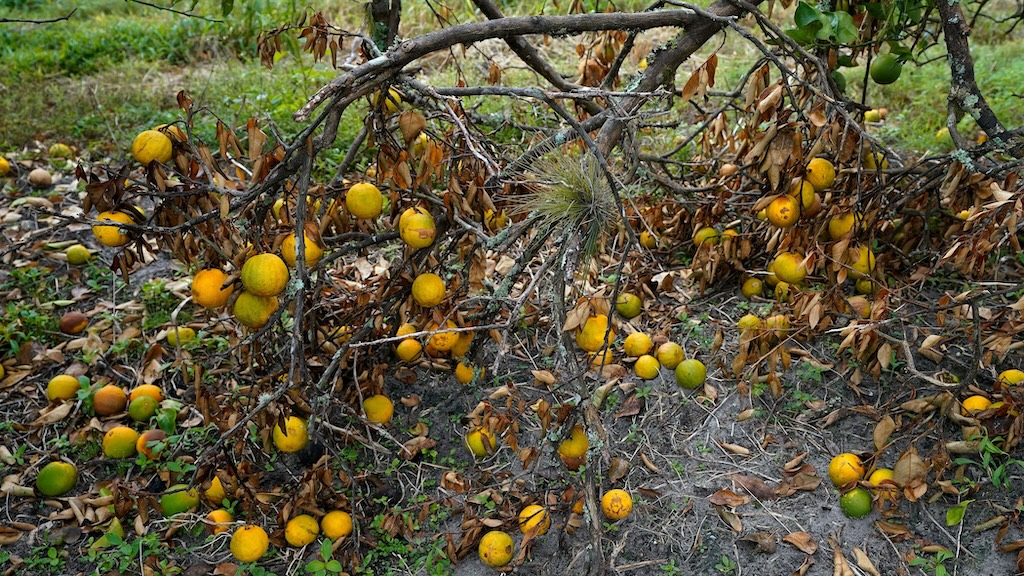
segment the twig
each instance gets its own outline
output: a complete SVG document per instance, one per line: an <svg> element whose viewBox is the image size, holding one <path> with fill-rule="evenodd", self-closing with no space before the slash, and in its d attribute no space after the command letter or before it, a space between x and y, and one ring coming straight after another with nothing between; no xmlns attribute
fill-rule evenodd
<svg viewBox="0 0 1024 576"><path fill-rule="evenodd" d="M223 21L218 19L212 18L175 9L150 3L143 0L128 0L128 1L143 5L160 10L171 12L183 16L200 19L206 21L218 23L223 23Z"/></svg>
<svg viewBox="0 0 1024 576"><path fill-rule="evenodd" d="M38 24L56 23L57 22L69 20L77 11L77 7L70 11L67 15L51 19L40 20L32 19L20 19L0 18L0 23L15 23Z"/></svg>

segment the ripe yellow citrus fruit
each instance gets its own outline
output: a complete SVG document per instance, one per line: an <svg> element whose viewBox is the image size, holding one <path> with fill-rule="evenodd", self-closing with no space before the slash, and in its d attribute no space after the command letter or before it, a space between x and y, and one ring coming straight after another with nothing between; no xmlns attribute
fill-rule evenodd
<svg viewBox="0 0 1024 576"><path fill-rule="evenodd" d="M583 327L576 335L576 341L580 348L588 352L596 352L605 345L605 333L608 328L608 316L601 314L588 318ZM609 343L614 335L614 330L608 336Z"/></svg>
<svg viewBox="0 0 1024 576"><path fill-rule="evenodd" d="M634 370L637 376L644 380L650 380L656 378L660 371L660 364L657 358L648 354L644 354L639 357L634 365Z"/></svg>
<svg viewBox="0 0 1024 576"><path fill-rule="evenodd" d="M652 340L646 333L640 332L635 332L626 337L624 344L624 351L627 356L637 357L648 353L653 346Z"/></svg>
<svg viewBox="0 0 1024 576"><path fill-rule="evenodd" d="M779 282L775 287L773 291L776 300L779 302L789 303L791 301L790 294L790 284L786 282Z"/></svg>
<svg viewBox="0 0 1024 576"><path fill-rule="evenodd" d="M460 332L455 345L450 351L452 356L456 358L464 356L468 353L474 337L474 332L470 331Z"/></svg>
<svg viewBox="0 0 1024 576"><path fill-rule="evenodd" d="M773 273L780 281L795 285L800 283L806 278L807 270L804 262L804 258L801 254L790 252L783 252L775 257Z"/></svg>
<svg viewBox="0 0 1024 576"><path fill-rule="evenodd" d="M295 268L298 255L295 234L291 233L282 241L281 250L282 257L288 267ZM324 253L323 249L314 241L310 238L308 234L304 234L304 254L306 266L311 267L315 265L320 259Z"/></svg>
<svg viewBox="0 0 1024 576"><path fill-rule="evenodd" d="M855 216L852 212L830 218L828 225L829 236L831 240L838 240L847 236L853 228L855 223Z"/></svg>
<svg viewBox="0 0 1024 576"><path fill-rule="evenodd" d="M990 407L993 403L987 398L980 395L973 395L963 400L962 405L962 413L965 415L969 415L972 413L984 411Z"/></svg>
<svg viewBox="0 0 1024 576"><path fill-rule="evenodd" d="M219 505L223 502L227 495L222 482L217 476L214 476L213 480L211 480L209 488L206 489L203 496L211 503L215 505Z"/></svg>
<svg viewBox="0 0 1024 576"><path fill-rule="evenodd" d="M590 354L588 354L591 366L595 368L611 364L614 360L614 356L610 348L601 352Z"/></svg>
<svg viewBox="0 0 1024 576"><path fill-rule="evenodd" d="M869 301L862 296L852 296L847 301L852 311L861 318L866 319L870 317L871 311L871 305Z"/></svg>
<svg viewBox="0 0 1024 576"><path fill-rule="evenodd" d="M892 469L882 468L878 468L869 476L868 481L872 485L877 487L884 481L892 481L894 478L894 472Z"/></svg>
<svg viewBox="0 0 1024 576"><path fill-rule="evenodd" d="M187 139L187 135L184 130L177 126L172 124L161 124L153 127L153 130L159 131L165 134L174 141L181 142L185 142Z"/></svg>
<svg viewBox="0 0 1024 576"><path fill-rule="evenodd" d="M866 516L871 512L872 502L872 497L871 492L861 486L854 488L840 497L840 506L844 514L851 518L861 518Z"/></svg>
<svg viewBox="0 0 1024 576"><path fill-rule="evenodd" d="M882 119L882 117L879 109L872 109L864 112L864 118L865 122L880 122Z"/></svg>
<svg viewBox="0 0 1024 576"><path fill-rule="evenodd" d="M441 352L447 352L453 349L459 339L459 333L451 331L438 331L441 328L435 324L428 327L430 331L437 331L436 333L431 336L429 343L432 347ZM446 328L457 328L456 324L450 320L446 322Z"/></svg>
<svg viewBox="0 0 1024 576"><path fill-rule="evenodd" d="M167 437L167 433L160 429L153 429L143 432L136 441L136 451L140 454L144 454L148 460L156 460L165 448L161 444Z"/></svg>
<svg viewBox="0 0 1024 576"><path fill-rule="evenodd" d="M616 310L621 317L628 319L636 318L641 312L643 303L640 297L632 293L624 292L618 295L616 302Z"/></svg>
<svg viewBox="0 0 1024 576"><path fill-rule="evenodd" d="M883 153L879 152L867 151L862 158L862 166L869 170L886 170L888 167L888 162Z"/></svg>
<svg viewBox="0 0 1024 576"><path fill-rule="evenodd" d="M61 143L55 143L49 148L48 153L49 157L66 159L72 157L74 154L71 148L67 144Z"/></svg>
<svg viewBox="0 0 1024 576"><path fill-rule="evenodd" d="M192 280L191 291L193 301L204 308L213 309L219 308L225 305L233 291L233 284L224 285L228 277L221 269L204 269L196 273Z"/></svg>
<svg viewBox="0 0 1024 576"><path fill-rule="evenodd" d="M472 382L477 368L472 364L468 364L464 362L459 362L454 370L454 374L457 381L462 384L467 384ZM480 377L483 378L484 374L484 370L480 369Z"/></svg>
<svg viewBox="0 0 1024 576"><path fill-rule="evenodd" d="M483 427L475 427L467 433L465 440L468 448L475 457L482 458L495 452L497 444L497 435Z"/></svg>
<svg viewBox="0 0 1024 576"><path fill-rule="evenodd" d="M815 192L821 192L833 185L836 177L836 171L834 165L827 159L819 157L812 159L808 164L804 176L804 180L812 185Z"/></svg>
<svg viewBox="0 0 1024 576"><path fill-rule="evenodd" d="M422 208L410 208L402 214L399 224L399 230L402 240L409 246L415 249L425 248L433 243L436 235L436 226L432 215L426 210Z"/></svg>
<svg viewBox="0 0 1024 576"><path fill-rule="evenodd" d="M128 412L131 419L137 422L146 422L155 415L159 406L159 402L149 396L141 396L135 400L131 401L128 407Z"/></svg>
<svg viewBox="0 0 1024 576"><path fill-rule="evenodd" d="M706 378L706 368L704 364L698 360L694 359L687 359L679 363L675 370L675 377L677 384L683 388L691 390L696 389L703 384Z"/></svg>
<svg viewBox="0 0 1024 576"><path fill-rule="evenodd" d="M118 426L108 431L104 436L102 446L104 455L110 458L127 458L136 455L136 445L140 434L127 426Z"/></svg>
<svg viewBox="0 0 1024 576"><path fill-rule="evenodd" d="M172 158L172 143L169 137L165 134L156 130L147 130L140 133L134 140L131 147L131 153L137 161L144 165L148 165L154 160L161 163L166 163Z"/></svg>
<svg viewBox="0 0 1024 576"><path fill-rule="evenodd" d="M861 246L854 246L849 248L848 257L855 277L859 278L869 275L875 269L875 256L869 247Z"/></svg>
<svg viewBox="0 0 1024 576"><path fill-rule="evenodd" d="M91 257L91 250L80 244L76 244L66 248L65 255L68 263L72 265L81 265L87 262Z"/></svg>
<svg viewBox="0 0 1024 576"><path fill-rule="evenodd" d="M660 364L666 368L674 370L685 357L684 351L680 345L674 342L665 342L658 347L656 353L657 358Z"/></svg>
<svg viewBox="0 0 1024 576"><path fill-rule="evenodd" d="M8 160L4 157L0 157L0 177L6 177L10 172L10 164Z"/></svg>
<svg viewBox="0 0 1024 576"><path fill-rule="evenodd" d="M628 492L620 489L613 489L606 492L601 499L601 508L606 518L614 522L625 518L631 513L633 506L633 502L631 497Z"/></svg>
<svg viewBox="0 0 1024 576"><path fill-rule="evenodd" d="M160 500L161 508L165 517L170 517L180 513L192 510L199 505L200 497L197 489L188 489L187 484L176 484L167 489L167 493L162 496Z"/></svg>
<svg viewBox="0 0 1024 576"><path fill-rule="evenodd" d="M717 244L719 239L719 232L712 227L702 227L695 232L693 239L695 246L700 247L706 243L713 246Z"/></svg>
<svg viewBox="0 0 1024 576"><path fill-rule="evenodd" d="M748 299L752 299L756 296L762 295L763 291L763 283L760 279L751 277L746 279L741 286L741 292L744 297Z"/></svg>
<svg viewBox="0 0 1024 576"><path fill-rule="evenodd" d="M396 348L396 355L401 361L410 362L418 358L422 351L422 346L419 341L412 338L402 339Z"/></svg>
<svg viewBox="0 0 1024 576"><path fill-rule="evenodd" d="M1014 385L1024 381L1024 371L1016 369L1009 369L1000 373L998 377L999 382L1006 385Z"/></svg>
<svg viewBox="0 0 1024 576"><path fill-rule="evenodd" d="M290 519L287 523L285 529L285 539L290 546L297 547L303 547L315 541L320 532L320 528L316 519L307 514L301 514Z"/></svg>
<svg viewBox="0 0 1024 576"><path fill-rule="evenodd" d="M902 69L902 64L894 54L890 53L886 53L878 56L871 64L869 71L870 76L875 83L882 85L890 84L896 81L900 77Z"/></svg>
<svg viewBox="0 0 1024 576"><path fill-rule="evenodd" d="M657 237L649 232L645 230L640 233L639 237L639 241L642 247L649 249L655 249L657 246L659 241Z"/></svg>
<svg viewBox="0 0 1024 576"><path fill-rule="evenodd" d="M855 285L855 289L858 294L867 295L869 296L874 294L874 283L868 278L862 278L857 280Z"/></svg>
<svg viewBox="0 0 1024 576"><path fill-rule="evenodd" d="M49 400L67 400L75 397L80 387L80 382L76 377L65 374L61 374L51 379L47 385L47 396Z"/></svg>
<svg viewBox="0 0 1024 576"><path fill-rule="evenodd" d="M378 217L382 211L383 207L383 196L381 192L375 185L368 183L357 183L350 188L346 195L345 199L346 207L350 213L357 218L364 219L374 219Z"/></svg>
<svg viewBox="0 0 1024 576"><path fill-rule="evenodd" d="M230 528L229 524L233 521L233 515L227 510L222 508L210 512L205 518L205 520L211 533L215 535L225 532Z"/></svg>
<svg viewBox="0 0 1024 576"><path fill-rule="evenodd" d="M257 330L265 325L278 308L278 299L274 296L265 297L256 295L244 290L236 299L233 308L233 314L238 322L251 329Z"/></svg>
<svg viewBox="0 0 1024 576"><path fill-rule="evenodd" d="M400 92L393 87L389 87L386 94L382 94L379 90L374 92L371 97L371 102L376 108L389 115L398 111L401 107L402 99Z"/></svg>
<svg viewBox="0 0 1024 576"><path fill-rule="evenodd" d="M798 183L793 185L790 191L790 196L800 202L804 212L809 210L814 203L815 197L815 188L808 180L802 180Z"/></svg>
<svg viewBox="0 0 1024 576"><path fill-rule="evenodd" d="M163 400L162 390L158 386L151 384L144 384L139 386L138 386L132 390L129 396L129 400L133 401L141 396L150 396L159 402Z"/></svg>
<svg viewBox="0 0 1024 576"><path fill-rule="evenodd" d="M501 210L496 213L491 208L484 211L484 222L487 228L493 232L499 231L505 228L508 222L508 217L504 210Z"/></svg>
<svg viewBox="0 0 1024 576"><path fill-rule="evenodd" d="M421 306L429 308L438 305L444 300L446 293L446 287L444 281L439 275L432 273L424 273L416 276L412 285L412 295L415 302Z"/></svg>
<svg viewBox="0 0 1024 576"><path fill-rule="evenodd" d="M93 394L93 408L95 413L99 416L110 416L124 411L128 402L128 397L122 389L114 385L105 385Z"/></svg>
<svg viewBox="0 0 1024 576"><path fill-rule="evenodd" d="M551 522L550 516L545 508L536 504L532 504L523 508L518 517L519 528L523 534L527 534L532 531L537 537L545 534L549 530Z"/></svg>
<svg viewBox="0 0 1024 576"><path fill-rule="evenodd" d="M767 207L767 217L770 223L781 228L787 228L794 225L800 217L800 203L793 197L786 195L782 195L774 199Z"/></svg>
<svg viewBox="0 0 1024 576"><path fill-rule="evenodd" d="M385 425L392 419L394 411L394 406L391 400L386 396L378 394L364 399L363 407L366 418L369 422L379 425Z"/></svg>
<svg viewBox="0 0 1024 576"><path fill-rule="evenodd" d="M330 539L335 540L346 537L352 533L353 529L353 522L350 514L344 511L339 510L335 510L326 514L321 520L321 529L324 535Z"/></svg>
<svg viewBox="0 0 1024 576"><path fill-rule="evenodd" d="M559 455L564 458L579 458L584 456L589 448L589 440L582 425L575 425L572 430L569 438L563 439L558 448Z"/></svg>
<svg viewBox="0 0 1024 576"><path fill-rule="evenodd" d="M78 477L78 472L76 467L72 464L61 461L53 461L45 465L40 471L37 476L36 483L36 487L40 494L50 497L59 497L69 492L75 487Z"/></svg>
<svg viewBox="0 0 1024 576"><path fill-rule="evenodd" d="M481 561L491 567L501 567L506 565L512 560L514 549L514 544L510 535L501 531L490 531L484 535L479 544L478 551Z"/></svg>
<svg viewBox="0 0 1024 576"><path fill-rule="evenodd" d="M286 428L282 429L279 423L274 426L273 433L273 441L276 448L281 451L289 453L301 451L308 444L309 438L307 428L306 421L295 416L289 416L286 421Z"/></svg>
<svg viewBox="0 0 1024 576"><path fill-rule="evenodd" d="M262 527L249 525L241 527L236 530L232 536L230 544L230 549L233 556L240 562L254 562L260 559L266 552L269 546L269 539L267 534Z"/></svg>
<svg viewBox="0 0 1024 576"><path fill-rule="evenodd" d="M848 453L841 453L833 458L830 463L828 469L828 475L833 484L838 487L861 480L865 472L865 468L863 463L859 457L854 454Z"/></svg>
<svg viewBox="0 0 1024 576"><path fill-rule="evenodd" d="M761 319L753 314L746 314L737 321L737 327L742 331L758 330L761 325Z"/></svg>
<svg viewBox="0 0 1024 576"><path fill-rule="evenodd" d="M241 279L244 289L253 295L267 297L276 296L284 290L288 282L289 276L288 268L284 261L274 253L263 253L250 257L244 264L241 271Z"/></svg>
<svg viewBox="0 0 1024 576"><path fill-rule="evenodd" d="M196 333L194 329L190 327L171 327L168 331L165 337L168 345L175 347L182 343L182 344L195 339Z"/></svg>
<svg viewBox="0 0 1024 576"><path fill-rule="evenodd" d="M93 225L92 232L97 240L102 244L109 247L119 247L128 243L130 239L128 235L122 232L122 228L115 224L134 224L133 220L128 214L118 211L108 211L98 214L97 220L102 221L106 221L116 223L113 225Z"/></svg>

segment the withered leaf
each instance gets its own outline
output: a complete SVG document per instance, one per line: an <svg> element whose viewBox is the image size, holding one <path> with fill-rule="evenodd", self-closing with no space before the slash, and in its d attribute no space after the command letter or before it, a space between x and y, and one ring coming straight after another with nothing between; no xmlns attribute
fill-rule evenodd
<svg viewBox="0 0 1024 576"><path fill-rule="evenodd" d="M746 496L738 494L729 490L723 489L716 492L709 497L709 503L719 506L726 506L734 508L750 502L750 498Z"/></svg>
<svg viewBox="0 0 1024 576"><path fill-rule="evenodd" d="M764 531L758 531L739 538L739 541L748 542L754 545L754 550L759 553L770 554L774 553L777 545L776 534Z"/></svg>
<svg viewBox="0 0 1024 576"><path fill-rule="evenodd" d="M791 533L783 537L783 541L792 545L803 552L809 555L813 555L818 550L818 545L813 536L806 532L801 531Z"/></svg>
<svg viewBox="0 0 1024 576"><path fill-rule="evenodd" d="M895 422L891 416L887 415L881 419L875 427L873 435L875 447L876 451L880 451L886 446L891 435L895 431L896 427Z"/></svg>
<svg viewBox="0 0 1024 576"><path fill-rule="evenodd" d="M629 463L625 459L617 457L612 457L610 464L608 478L611 483L614 483L623 478L629 472Z"/></svg>
<svg viewBox="0 0 1024 576"><path fill-rule="evenodd" d="M436 441L430 438L422 436L418 436L411 439L405 443L399 453L399 457L405 460L411 460L420 454L424 450L431 449L438 445Z"/></svg>
<svg viewBox="0 0 1024 576"><path fill-rule="evenodd" d="M751 476L739 474L732 474L731 478L735 485L741 488L760 501L772 500L778 497L776 490L768 486L764 481L759 478Z"/></svg>
<svg viewBox="0 0 1024 576"><path fill-rule="evenodd" d="M853 556L858 566L865 572L871 576L882 576L864 551L857 547L854 547L852 551L853 552Z"/></svg>
<svg viewBox="0 0 1024 576"><path fill-rule="evenodd" d="M743 529L742 521L737 514L722 506L713 506L721 518L735 533L741 533Z"/></svg>
<svg viewBox="0 0 1024 576"><path fill-rule="evenodd" d="M896 484L901 487L905 487L916 481L922 482L927 479L928 467L918 454L915 447L911 446L908 450L903 453L893 468L893 479Z"/></svg>

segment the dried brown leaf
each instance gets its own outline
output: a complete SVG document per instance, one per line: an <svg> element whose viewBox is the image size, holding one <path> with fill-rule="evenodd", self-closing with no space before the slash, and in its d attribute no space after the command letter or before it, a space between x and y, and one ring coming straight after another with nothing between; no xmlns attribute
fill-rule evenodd
<svg viewBox="0 0 1024 576"><path fill-rule="evenodd" d="M783 541L792 545L803 552L809 555L813 555L818 550L818 545L813 536L806 532L801 531L791 533L783 537Z"/></svg>

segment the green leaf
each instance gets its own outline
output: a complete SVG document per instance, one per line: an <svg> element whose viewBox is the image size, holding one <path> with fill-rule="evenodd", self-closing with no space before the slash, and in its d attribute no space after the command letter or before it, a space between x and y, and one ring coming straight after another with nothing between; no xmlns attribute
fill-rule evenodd
<svg viewBox="0 0 1024 576"><path fill-rule="evenodd" d="M836 30L836 41L840 44L850 44L857 40L858 36L858 32L851 15L844 11L834 13L837 17L834 26Z"/></svg>
<svg viewBox="0 0 1024 576"><path fill-rule="evenodd" d="M794 21L798 27L803 28L816 21L820 21L822 14L815 8L801 1L798 6L794 14Z"/></svg>
<svg viewBox="0 0 1024 576"><path fill-rule="evenodd" d="M884 6L880 3L876 2L872 2L864 5L868 13L870 13L875 19L882 20L886 20L886 15Z"/></svg>
<svg viewBox="0 0 1024 576"><path fill-rule="evenodd" d="M222 15L225 16L229 15L233 9L233 0L221 0Z"/></svg>
<svg viewBox="0 0 1024 576"><path fill-rule="evenodd" d="M815 39L815 32L820 23L812 27L788 29L784 32L800 45L809 45L814 43Z"/></svg>
<svg viewBox="0 0 1024 576"><path fill-rule="evenodd" d="M946 517L946 522L947 526L954 526L960 524L963 520L967 507L974 500L966 500L947 510Z"/></svg>

